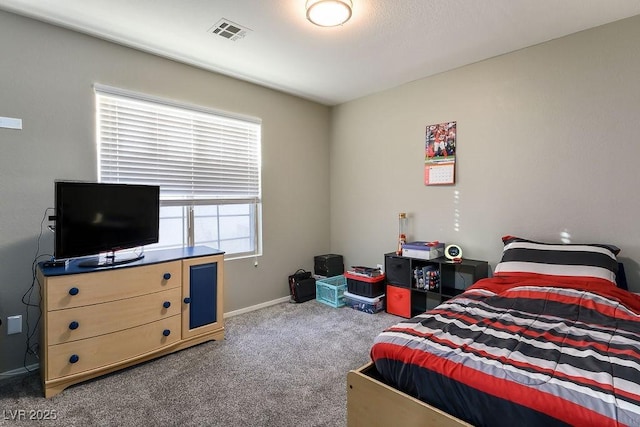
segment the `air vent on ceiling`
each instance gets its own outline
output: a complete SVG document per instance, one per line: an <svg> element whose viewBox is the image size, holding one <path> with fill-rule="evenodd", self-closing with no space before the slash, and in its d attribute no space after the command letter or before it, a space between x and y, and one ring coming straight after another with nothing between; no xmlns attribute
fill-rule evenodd
<svg viewBox="0 0 640 427"><path fill-rule="evenodd" d="M234 41L245 37L246 34L251 30L245 27L243 27L233 22L223 18L208 30L215 35Z"/></svg>

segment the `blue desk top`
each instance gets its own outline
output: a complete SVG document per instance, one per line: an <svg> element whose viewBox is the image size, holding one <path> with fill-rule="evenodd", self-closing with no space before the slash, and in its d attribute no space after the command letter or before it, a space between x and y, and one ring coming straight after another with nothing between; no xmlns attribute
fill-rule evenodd
<svg viewBox="0 0 640 427"><path fill-rule="evenodd" d="M79 265L88 258L84 257L71 259L64 267L43 267L44 262L40 262L38 265L44 276L57 276L82 273L88 273L98 271L106 271L116 269L128 268L165 262L184 259L224 254L224 251L204 246L189 247L158 250L151 250L144 253L144 257L138 260L127 263L108 266L94 267L83 267Z"/></svg>

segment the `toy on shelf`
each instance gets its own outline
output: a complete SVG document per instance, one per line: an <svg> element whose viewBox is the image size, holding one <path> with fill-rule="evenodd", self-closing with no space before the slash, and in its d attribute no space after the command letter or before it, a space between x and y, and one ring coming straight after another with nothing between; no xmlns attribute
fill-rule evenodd
<svg viewBox="0 0 640 427"><path fill-rule="evenodd" d="M398 255L402 255L403 246L406 242L406 237L407 217L406 213L402 212L403 213L399 213L399 228L398 243L398 247L396 253Z"/></svg>
<svg viewBox="0 0 640 427"><path fill-rule="evenodd" d="M415 287L418 289L432 290L436 290L439 288L440 280L440 276L438 268L436 266L430 265L431 266L415 267L413 273Z"/></svg>

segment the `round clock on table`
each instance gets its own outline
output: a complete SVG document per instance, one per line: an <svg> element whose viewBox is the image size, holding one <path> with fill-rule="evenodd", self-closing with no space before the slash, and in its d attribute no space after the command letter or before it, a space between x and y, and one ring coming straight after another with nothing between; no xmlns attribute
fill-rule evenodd
<svg viewBox="0 0 640 427"><path fill-rule="evenodd" d="M451 244L445 247L445 257L450 260L455 261L461 260L462 258L462 250L459 245Z"/></svg>

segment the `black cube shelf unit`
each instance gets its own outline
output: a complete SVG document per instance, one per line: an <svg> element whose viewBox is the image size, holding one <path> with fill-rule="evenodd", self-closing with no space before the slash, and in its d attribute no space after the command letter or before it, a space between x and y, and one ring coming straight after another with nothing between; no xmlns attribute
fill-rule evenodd
<svg viewBox="0 0 640 427"><path fill-rule="evenodd" d="M385 256L385 272L387 279L387 312L404 317L411 317L433 308L442 302L459 294L477 281L488 277L488 261L464 259L460 262L453 262L444 257L428 260L407 257L388 252ZM430 267L439 274L439 285L434 289L418 289L414 275L414 269L424 267Z"/></svg>

